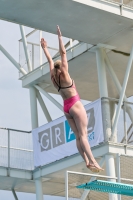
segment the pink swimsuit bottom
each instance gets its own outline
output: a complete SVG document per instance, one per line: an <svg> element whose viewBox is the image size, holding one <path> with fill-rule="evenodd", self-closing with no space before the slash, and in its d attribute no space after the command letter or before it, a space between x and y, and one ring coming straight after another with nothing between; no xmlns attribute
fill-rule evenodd
<svg viewBox="0 0 133 200"><path fill-rule="evenodd" d="M71 98L64 100L64 112L69 113L70 108L78 101L80 100L80 98L78 94L76 95L71 97ZM66 87L62 87L60 81L60 74L59 77L59 85L54 78L53 76L53 79L55 83L58 87L58 91L59 93L60 89L73 88L75 88L76 91L76 89L74 85L73 86L73 81L72 79L72 84L71 85Z"/></svg>
<svg viewBox="0 0 133 200"><path fill-rule="evenodd" d="M64 112L69 113L70 108L78 101L80 101L80 98L78 94L76 95L71 97L71 98L64 100Z"/></svg>

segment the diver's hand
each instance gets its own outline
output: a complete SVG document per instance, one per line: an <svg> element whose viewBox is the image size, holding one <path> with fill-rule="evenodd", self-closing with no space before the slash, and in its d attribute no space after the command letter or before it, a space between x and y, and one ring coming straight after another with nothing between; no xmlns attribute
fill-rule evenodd
<svg viewBox="0 0 133 200"><path fill-rule="evenodd" d="M47 43L44 39L43 37L40 42L41 44L42 49L47 48Z"/></svg>
<svg viewBox="0 0 133 200"><path fill-rule="evenodd" d="M58 37L61 37L62 35L60 29L60 28L57 24L57 31Z"/></svg>

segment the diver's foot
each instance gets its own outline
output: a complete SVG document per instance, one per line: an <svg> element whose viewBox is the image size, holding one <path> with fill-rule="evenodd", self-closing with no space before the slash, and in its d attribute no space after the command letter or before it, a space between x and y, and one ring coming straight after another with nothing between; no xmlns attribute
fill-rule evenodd
<svg viewBox="0 0 133 200"><path fill-rule="evenodd" d="M94 173L99 173L105 169L94 167L96 166L88 166L89 169Z"/></svg>
<svg viewBox="0 0 133 200"><path fill-rule="evenodd" d="M94 173L98 173L104 170L105 169L103 169L96 163L91 164L87 165L88 170L89 169Z"/></svg>

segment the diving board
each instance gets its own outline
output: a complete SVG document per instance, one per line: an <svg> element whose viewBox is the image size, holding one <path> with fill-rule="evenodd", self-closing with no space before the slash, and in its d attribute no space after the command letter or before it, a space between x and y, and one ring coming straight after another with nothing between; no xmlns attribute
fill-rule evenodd
<svg viewBox="0 0 133 200"><path fill-rule="evenodd" d="M97 180L90 182L76 186L76 188L81 189L90 190L94 190L100 192L112 193L124 195L131 196L133 196L133 185L126 184L113 182L100 180Z"/></svg>

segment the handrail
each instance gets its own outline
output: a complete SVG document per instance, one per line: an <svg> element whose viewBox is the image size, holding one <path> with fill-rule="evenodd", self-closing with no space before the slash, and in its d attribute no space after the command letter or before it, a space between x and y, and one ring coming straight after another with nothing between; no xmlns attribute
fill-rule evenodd
<svg viewBox="0 0 133 200"><path fill-rule="evenodd" d="M119 100L119 99L108 97L101 97L101 101L103 99L107 99L111 101L115 101L118 102ZM125 103L133 105L133 102L125 101L122 102Z"/></svg>
<svg viewBox="0 0 133 200"><path fill-rule="evenodd" d="M119 100L119 99L108 97L102 97L101 100L106 99L113 101L114 101L118 102Z"/></svg>
<svg viewBox="0 0 133 200"><path fill-rule="evenodd" d="M27 131L16 129L1 127L0 126L0 130L6 130L7 134L7 139L5 138L7 141L7 145L0 145L0 149L8 149L5 151L3 151L7 153L3 155L6 156L7 156L7 165L8 169L10 169L12 164L12 162L15 162L13 161L11 156L12 154L16 155L16 151L18 156L19 154L20 158L22 156L21 153L23 154L28 153L28 157L30 164L28 167L33 168L33 151L32 147L30 143L32 142L30 140L28 143L26 141L26 145L27 144L29 145L23 148L19 147L14 147L17 145L11 145L12 137L15 134L16 137L16 134L12 132L17 132L17 137L19 140L19 136L20 134L24 136L23 137L22 142L20 138L20 143L24 144L23 143L23 138L24 139L26 135L27 134L27 136L31 138L31 133L30 135L28 134L32 132L31 131ZM18 161L18 164L21 165L21 162ZM14 156L13 159L17 159L17 155L15 158ZM27 169L27 168L26 163L25 165L26 169ZM26 134L24 134L22 133L26 133ZM3 136L5 135L4 133ZM23 163L22 166L23 168ZM24 141L25 143L25 139ZM15 153L14 151L15 149ZM9 172L10 174L10 171Z"/></svg>
<svg viewBox="0 0 133 200"><path fill-rule="evenodd" d="M33 150L25 149L20 148L10 147L10 149L17 150L25 151L29 152L33 152ZM8 148L8 146L4 146L0 145L0 148Z"/></svg>
<svg viewBox="0 0 133 200"><path fill-rule="evenodd" d="M18 132L31 133L31 131L27 131L15 129L9 128L0 127L0 129L7 130L15 131Z"/></svg>
<svg viewBox="0 0 133 200"><path fill-rule="evenodd" d="M42 68L43 68L48 65L48 61L45 62L36 68L29 72L23 76L18 79L20 80L24 78L22 77L26 77L33 73L34 73L38 70ZM71 51L72 49L76 48L78 48L76 47L80 45L84 43L82 42L77 43L79 44L74 45L74 46L69 48L69 49L66 50L67 53ZM55 55L51 58L54 60L58 59L60 56L61 55ZM82 53L84 53L90 49L87 49L87 50Z"/></svg>

